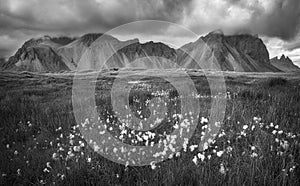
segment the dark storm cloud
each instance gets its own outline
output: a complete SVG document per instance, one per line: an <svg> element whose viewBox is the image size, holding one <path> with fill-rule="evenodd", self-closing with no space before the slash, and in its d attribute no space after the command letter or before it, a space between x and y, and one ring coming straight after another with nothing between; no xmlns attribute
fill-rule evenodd
<svg viewBox="0 0 300 186"><path fill-rule="evenodd" d="M198 22L193 22L192 28L205 30L205 28L214 29L221 29L225 31L225 33L232 34L243 32L257 34L272 37L277 37L286 40L291 40L298 34L300 23L300 0L210 0L209 2L204 0L198 0L198 6L203 10L195 9L195 13L203 11L208 13L197 15Z"/></svg>
<svg viewBox="0 0 300 186"><path fill-rule="evenodd" d="M180 22L183 17L190 11L192 0L121 0L123 1L115 0L65 0L46 0L42 1L30 0L0 0L0 36L10 37L10 41L14 40L16 43L8 46L5 41L0 41L0 50L2 54L7 54L10 47L14 50L25 40L47 34L52 35L80 35L89 32L105 32L122 24L134 21L146 19L152 19L176 22ZM142 28L146 33L157 32L157 28L148 28Z"/></svg>
<svg viewBox="0 0 300 186"><path fill-rule="evenodd" d="M278 37L284 40L288 40L292 39L297 35L299 31L300 21L300 0L275 0L273 7L271 12L257 12L250 23L250 27L253 23L253 28L262 34L272 37Z"/></svg>
<svg viewBox="0 0 300 186"><path fill-rule="evenodd" d="M120 1L114 0L107 1L87 0L84 1L80 0L77 1L73 0L66 1L58 0L45 1L41 2L32 0L22 1L14 0L10 1L6 0L0 0L0 26L1 31L13 29L18 29L44 31L74 32L79 31L83 31L91 29L97 29L104 31L125 23L143 19L154 19L175 22L179 22L184 16L185 10L190 8L190 4L193 0L162 0L158 1L148 0L124 0Z"/></svg>
<svg viewBox="0 0 300 186"><path fill-rule="evenodd" d="M291 39L299 32L300 18L300 0L271 0L267 8L262 4L269 1L256 0L222 0L228 4L220 9L213 7L198 9L194 7L195 0L124 0L120 1L114 0L107 1L101 0L50 0L46 0L42 2L34 0L0 0L0 34L5 32L9 34L11 30L18 30L54 33L72 33L76 34L91 31L99 31L103 32L125 23L138 20L148 19L163 20L177 23L184 19L194 19L194 17L190 17L190 13L194 11L199 12L212 12L212 17L219 17L218 21L212 18L206 21L213 26L207 26L207 29L220 28L224 27L238 31L251 32L273 37L278 37L287 40ZM250 17L244 21L242 26L240 22L233 21L239 19L240 15L234 15L231 23L222 23L228 16L229 12L228 10L233 7L238 7L244 11L249 12ZM208 2L199 0L200 3L205 4ZM197 29L197 24L192 26Z"/></svg>
<svg viewBox="0 0 300 186"><path fill-rule="evenodd" d="M300 17L300 0L194 0L83 0L45 0L41 1L35 0L0 0L0 50L4 50L15 49L19 46L27 39L47 34L52 35L68 35L75 36L90 32L105 32L122 24L134 21L149 19L168 21L181 24L191 29L198 34L205 34L210 31L217 29L221 29L228 33L247 32L272 37L277 37L287 41L292 40L299 33ZM146 27L141 27L139 31L147 35L164 33L165 27L155 28ZM298 47L298 43L288 46L289 51ZM5 44L7 40L11 41L9 45ZM6 39L1 38L4 34Z"/></svg>
<svg viewBox="0 0 300 186"><path fill-rule="evenodd" d="M150 19L168 21L175 22L179 22L185 15L183 14L187 14L192 11L191 10L192 8L191 3L192 5L192 0L168 0L156 1L151 0L147 0L143 1L140 1L139 7L145 14L141 17Z"/></svg>

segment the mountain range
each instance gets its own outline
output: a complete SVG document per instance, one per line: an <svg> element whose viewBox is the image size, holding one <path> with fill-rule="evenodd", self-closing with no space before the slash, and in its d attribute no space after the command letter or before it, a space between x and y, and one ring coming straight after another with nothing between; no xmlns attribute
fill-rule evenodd
<svg viewBox="0 0 300 186"><path fill-rule="evenodd" d="M282 56L279 60L277 57L270 60L268 51L262 40L256 36L247 34L227 36L220 31L214 31L205 36L201 37L194 42L189 43L177 49L172 48L163 43L150 42L142 43L137 39L125 41L121 41L112 36L96 33L86 34L80 37L75 38L63 37L56 37L45 36L40 38L27 40L17 51L17 52L6 61L1 59L0 64L1 70L16 71L49 72L56 72L73 71L77 69L84 70L97 70L105 68L140 67L141 68L174 68L197 69L248 72L290 72L299 70L288 57Z"/></svg>
<svg viewBox="0 0 300 186"><path fill-rule="evenodd" d="M288 56L282 55L280 58L276 57L272 58L270 61L272 65L281 70L285 72L291 72L300 71L300 68L294 64L290 58Z"/></svg>

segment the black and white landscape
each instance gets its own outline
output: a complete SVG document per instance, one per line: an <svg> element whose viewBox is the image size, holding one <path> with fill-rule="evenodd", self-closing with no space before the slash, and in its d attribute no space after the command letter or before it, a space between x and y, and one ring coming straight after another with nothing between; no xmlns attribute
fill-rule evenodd
<svg viewBox="0 0 300 186"><path fill-rule="evenodd" d="M129 63L141 58L149 56L155 56L174 61L182 68L187 69L210 69L211 58L216 58L217 62L220 66L220 70L225 71L250 72L296 72L300 70L298 66L294 65L291 59L287 58L283 55L279 58L275 57L270 60L269 53L265 45L261 39L256 36L248 34L243 34L226 36L220 31L214 31L204 36L199 38L199 40L184 45L178 49L174 49L163 43L150 41L145 43L140 43L138 39L126 41L121 41L111 35L104 41L112 45L116 43L129 43L117 52L107 63L107 68L124 68ZM98 49L107 47L100 42L103 40L96 40L103 35L100 33L93 33L91 34L86 34L80 37L71 38L63 36L58 38L54 37L46 36L39 38L34 38L27 41L20 47L14 55L9 58L7 62L3 61L1 67L5 71L51 72L55 73L60 72L76 71L79 60L83 58L84 53L88 51L98 50L96 54L101 56L102 49ZM197 55L194 60L201 60L202 68L190 62L193 52L199 50L203 47L204 42L210 49L203 60L201 55ZM86 63L94 63L88 64L86 70L94 70L97 65L101 64L99 57L93 55L93 53L89 53L87 57ZM157 68L176 68L171 66L164 67L158 65ZM145 68L152 68L145 64ZM93 61L99 60L98 64Z"/></svg>
<svg viewBox="0 0 300 186"><path fill-rule="evenodd" d="M0 185L300 185L300 0L253 1L227 0L200 0L120 1L86 0L44 1L0 0ZM114 31L121 30L116 35Z"/></svg>

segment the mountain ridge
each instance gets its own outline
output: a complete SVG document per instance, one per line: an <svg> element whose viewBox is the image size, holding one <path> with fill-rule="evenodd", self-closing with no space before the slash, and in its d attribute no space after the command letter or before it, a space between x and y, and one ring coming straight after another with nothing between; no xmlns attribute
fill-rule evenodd
<svg viewBox="0 0 300 186"><path fill-rule="evenodd" d="M277 68L285 72L300 72L300 68L293 63L291 59L287 56L286 57L283 53L282 55L279 59L278 56L275 57L270 60L271 64Z"/></svg>
<svg viewBox="0 0 300 186"><path fill-rule="evenodd" d="M269 52L261 39L255 36L244 34L225 36L222 31L213 31L193 42L187 43L178 49L174 49L163 43L150 41L145 43L141 43L136 39L125 41L121 41L114 37L100 33L90 33L76 38L62 37L54 38L47 36L40 38L27 40L7 62L3 62L2 69L7 70L22 70L42 72L51 72L72 71L82 67L83 64L85 70L96 70L105 66L105 68L120 68L129 66L138 61L136 64L143 64L144 68L173 68L177 67L189 69L200 69L230 71L253 72L277 72L284 71L271 64L269 57ZM106 64L102 64L102 61L109 58ZM108 51L109 48L116 51ZM175 62L172 66L169 62Z"/></svg>

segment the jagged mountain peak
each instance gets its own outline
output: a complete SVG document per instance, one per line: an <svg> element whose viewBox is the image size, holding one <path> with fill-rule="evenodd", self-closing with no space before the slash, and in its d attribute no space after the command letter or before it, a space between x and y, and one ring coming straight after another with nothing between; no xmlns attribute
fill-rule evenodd
<svg viewBox="0 0 300 186"><path fill-rule="evenodd" d="M164 57L168 59L175 59L176 55L176 50L163 43L159 42L155 42L151 41L143 43L138 42L138 40L132 40L132 43L125 47L124 47L117 52L122 53L125 55L131 60L137 59L135 58L138 56L151 56Z"/></svg>
<svg viewBox="0 0 300 186"><path fill-rule="evenodd" d="M256 71L260 72L273 71L281 71L270 64L268 51L266 47L261 39L249 34L230 35L226 36L220 31L214 31L202 37L195 42L186 45L181 47L190 53L199 53L199 50L205 50L205 53L197 58L201 58L204 67L210 69L217 69L225 71ZM211 65L207 65L205 61L209 61L215 64L213 68ZM186 57L186 58L187 61L194 61Z"/></svg>
<svg viewBox="0 0 300 186"><path fill-rule="evenodd" d="M45 36L31 39L25 42L20 49L18 49L14 56L10 57L3 67L3 69L8 70L22 70L31 71L46 72L48 71L53 72L70 70L66 65L59 55L57 54L56 49L72 41L73 39L66 37L51 37L47 35Z"/></svg>
<svg viewBox="0 0 300 186"><path fill-rule="evenodd" d="M293 63L293 62L289 57L284 55L283 53L280 58L277 56L271 59L270 61L272 65L285 72L291 72L300 71L300 68Z"/></svg>
<svg viewBox="0 0 300 186"><path fill-rule="evenodd" d="M289 57L284 55L283 53L279 59L280 60L286 62L292 62L292 61ZM277 59L279 58L277 57L276 57Z"/></svg>
<svg viewBox="0 0 300 186"><path fill-rule="evenodd" d="M65 45L70 43L76 39L77 38L72 38L64 36L58 37L52 37L48 35L44 35L44 36L36 38L33 38L26 41L23 45L23 47L33 47L38 45L42 43L48 42L52 42L59 45Z"/></svg>
<svg viewBox="0 0 300 186"><path fill-rule="evenodd" d="M104 34L100 33L89 33L87 34L86 34L80 37L80 41L82 42L87 46L89 46L96 40L101 36Z"/></svg>

